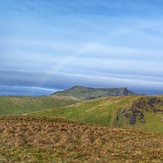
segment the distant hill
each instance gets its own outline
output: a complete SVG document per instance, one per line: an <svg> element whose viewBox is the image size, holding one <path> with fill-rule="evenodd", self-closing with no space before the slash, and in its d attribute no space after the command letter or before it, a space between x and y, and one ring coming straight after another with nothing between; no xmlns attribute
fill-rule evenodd
<svg viewBox="0 0 163 163"><path fill-rule="evenodd" d="M32 97L28 96L24 97L25 96L0 96L0 115L19 115L42 110L51 108L55 108L68 105L73 104L77 102L81 101L81 100L74 97L68 96L64 96L50 95L48 96Z"/></svg>
<svg viewBox="0 0 163 163"><path fill-rule="evenodd" d="M136 95L135 93L130 91L126 88L92 88L80 86L75 86L71 88L63 91L61 91L54 93L54 95L67 96L72 96L78 98L82 100L86 100L98 98L102 97L113 96L127 96Z"/></svg>

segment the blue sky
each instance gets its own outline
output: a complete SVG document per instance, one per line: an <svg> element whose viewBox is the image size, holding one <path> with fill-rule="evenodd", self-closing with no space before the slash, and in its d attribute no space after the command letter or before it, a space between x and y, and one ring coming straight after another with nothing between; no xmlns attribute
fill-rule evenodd
<svg viewBox="0 0 163 163"><path fill-rule="evenodd" d="M76 0L2 0L0 2L0 88L0 95L43 95L52 93L58 90L62 90L77 85L102 88L125 87L138 93L145 93L154 94L163 93L163 39L163 0L123 0L88 0L86 1Z"/></svg>

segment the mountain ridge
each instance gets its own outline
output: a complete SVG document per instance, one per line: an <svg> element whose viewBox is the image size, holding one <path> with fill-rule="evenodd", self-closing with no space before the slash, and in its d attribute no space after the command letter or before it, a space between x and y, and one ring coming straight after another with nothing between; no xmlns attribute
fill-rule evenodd
<svg viewBox="0 0 163 163"><path fill-rule="evenodd" d="M52 95L68 96L72 96L78 98L82 100L88 100L102 97L115 96L128 96L137 95L137 94L129 90L125 87L119 88L94 88L82 86L75 86L73 87L72 87L68 89L61 91L56 92Z"/></svg>

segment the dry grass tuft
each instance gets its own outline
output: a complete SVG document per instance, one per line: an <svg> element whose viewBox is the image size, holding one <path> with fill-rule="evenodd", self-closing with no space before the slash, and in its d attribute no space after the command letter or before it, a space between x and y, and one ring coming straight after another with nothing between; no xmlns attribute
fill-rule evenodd
<svg viewBox="0 0 163 163"><path fill-rule="evenodd" d="M75 162L89 162L93 163L100 162L98 163L113 162L163 162L163 133L158 133L135 130L127 129L115 129L106 127L102 127L93 125L86 125L67 122L65 119L55 119L42 117L31 117L25 116L21 117L11 116L2 116L0 119L0 162L41 162L45 162L49 163L54 162L64 162L68 163Z"/></svg>

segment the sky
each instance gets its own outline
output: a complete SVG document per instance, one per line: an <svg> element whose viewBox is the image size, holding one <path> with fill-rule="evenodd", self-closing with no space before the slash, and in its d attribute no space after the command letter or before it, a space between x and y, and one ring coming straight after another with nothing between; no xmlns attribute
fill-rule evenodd
<svg viewBox="0 0 163 163"><path fill-rule="evenodd" d="M0 0L0 91L0 95L30 95L34 96L47 95L59 90L64 90L76 85L99 88L112 88L127 87L128 89L137 93L153 95L163 93L163 0L157 0L87 0L85 1L77 0Z"/></svg>

